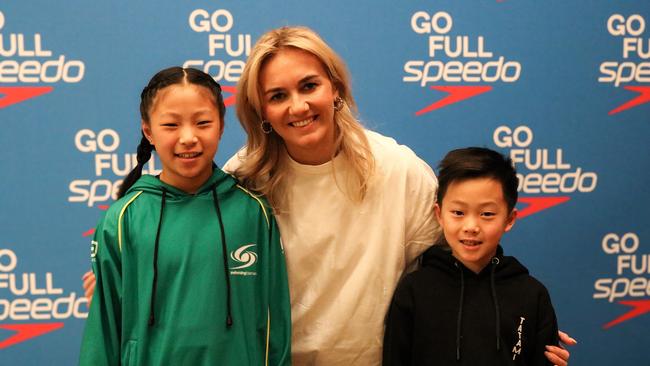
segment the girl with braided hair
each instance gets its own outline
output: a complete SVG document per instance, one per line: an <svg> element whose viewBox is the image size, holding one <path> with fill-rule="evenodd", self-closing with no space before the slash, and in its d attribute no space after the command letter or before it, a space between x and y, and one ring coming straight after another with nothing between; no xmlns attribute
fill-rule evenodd
<svg viewBox="0 0 650 366"><path fill-rule="evenodd" d="M223 131L225 110L220 87L209 75L194 69L173 67L158 72L143 90L140 103L142 139L137 149L137 165L124 180L119 196L98 225L92 245L93 270L96 280L94 300L91 305L82 343L79 365L290 365L290 307L285 263L276 223L266 202L237 184L236 180L216 166L213 161ZM142 169L155 150L163 166L160 176L142 175Z"/></svg>

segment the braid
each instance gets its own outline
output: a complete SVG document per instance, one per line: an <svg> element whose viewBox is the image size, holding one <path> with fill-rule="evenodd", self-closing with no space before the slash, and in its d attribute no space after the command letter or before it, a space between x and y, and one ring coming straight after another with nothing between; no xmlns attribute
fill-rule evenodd
<svg viewBox="0 0 650 366"><path fill-rule="evenodd" d="M144 132L142 135L141 141L137 148L137 165L143 166L150 160L154 147L144 135Z"/></svg>
<svg viewBox="0 0 650 366"><path fill-rule="evenodd" d="M123 197L131 186L142 176L142 170L144 165L150 160L151 156L154 146L150 144L149 140L145 137L143 132L140 143L137 148L137 164L128 175L124 179L118 193L118 199Z"/></svg>

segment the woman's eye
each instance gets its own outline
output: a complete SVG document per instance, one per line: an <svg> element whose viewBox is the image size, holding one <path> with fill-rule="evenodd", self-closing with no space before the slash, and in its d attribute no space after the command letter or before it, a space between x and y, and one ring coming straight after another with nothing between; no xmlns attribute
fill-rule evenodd
<svg viewBox="0 0 650 366"><path fill-rule="evenodd" d="M311 90L315 89L318 85L317 83L313 82L308 82L303 85L303 89L308 91Z"/></svg>
<svg viewBox="0 0 650 366"><path fill-rule="evenodd" d="M273 93L269 99L271 101L279 101L283 99L284 97L284 93L275 93L274 95Z"/></svg>

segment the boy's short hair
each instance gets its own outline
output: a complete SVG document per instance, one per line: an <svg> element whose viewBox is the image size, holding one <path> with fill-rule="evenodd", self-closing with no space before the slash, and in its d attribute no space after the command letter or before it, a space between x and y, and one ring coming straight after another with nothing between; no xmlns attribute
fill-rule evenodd
<svg viewBox="0 0 650 366"><path fill-rule="evenodd" d="M470 179L483 178L491 178L501 183L503 194L510 213L513 210L516 204L518 196L518 179L511 159L496 151L487 148L479 147L469 147L450 151L443 159L438 166L439 172L438 178L439 184L436 197L439 205L441 205L447 189L451 183Z"/></svg>

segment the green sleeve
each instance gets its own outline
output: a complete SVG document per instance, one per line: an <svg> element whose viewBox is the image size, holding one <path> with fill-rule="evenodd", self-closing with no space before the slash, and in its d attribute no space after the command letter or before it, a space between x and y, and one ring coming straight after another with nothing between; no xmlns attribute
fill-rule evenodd
<svg viewBox="0 0 650 366"><path fill-rule="evenodd" d="M96 277L96 287L86 323L82 341L79 364L83 366L112 366L120 364L121 333L121 305L122 291L121 252L118 246L118 213L110 209L98 225L91 246L91 256L93 271Z"/></svg>
<svg viewBox="0 0 650 366"><path fill-rule="evenodd" d="M291 365L291 312L287 273L285 259L278 228L273 217L271 216L269 241L269 265L266 270L269 277L269 317L270 327L269 331L270 335L269 344L269 365L276 366L287 366Z"/></svg>

